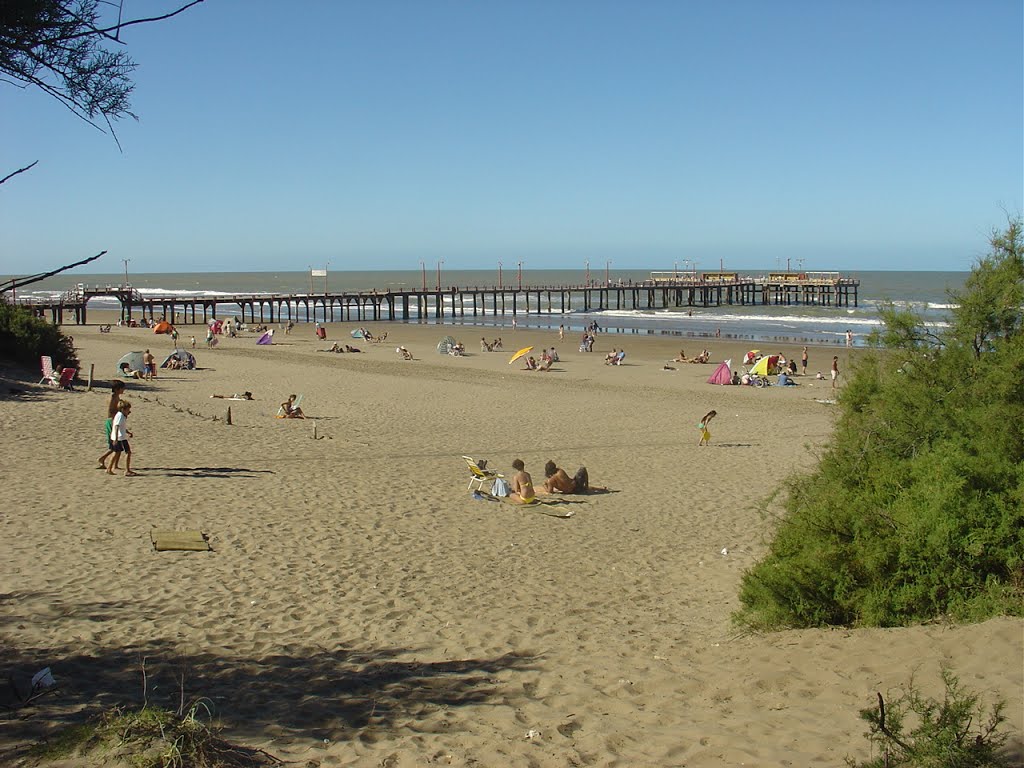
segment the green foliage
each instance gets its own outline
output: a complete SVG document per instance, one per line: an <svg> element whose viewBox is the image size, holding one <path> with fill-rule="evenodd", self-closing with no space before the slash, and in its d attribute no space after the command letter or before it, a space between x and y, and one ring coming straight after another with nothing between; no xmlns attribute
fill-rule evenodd
<svg viewBox="0 0 1024 768"><path fill-rule="evenodd" d="M942 675L945 691L942 702L923 696L913 684L895 700L886 705L880 693L878 707L861 710L861 717L869 723L868 738L880 754L870 761L859 763L847 760L847 764L853 768L1000 768L1010 765L1009 759L1000 755L1000 750L1007 742L1007 735L996 732L1004 721L1004 701L996 702L988 713L979 703L979 696L964 691L955 675L944 668ZM911 720L917 725L908 731Z"/></svg>
<svg viewBox="0 0 1024 768"><path fill-rule="evenodd" d="M950 296L958 305L947 329L926 328L912 312L890 307L885 313L885 328L875 336L876 347L861 358L841 395L834 437L813 474L789 479L785 513L766 557L743 576L739 622L758 629L830 624L892 626L949 616L961 620L980 620L999 613L1024 614L1024 263L1020 221L992 238L992 253L979 261L961 293Z"/></svg>
<svg viewBox="0 0 1024 768"><path fill-rule="evenodd" d="M29 310L0 300L0 354L8 359L28 364L38 365L41 356L50 356L55 366L59 365L78 367L77 355L70 337L66 336L56 327L33 315Z"/></svg>

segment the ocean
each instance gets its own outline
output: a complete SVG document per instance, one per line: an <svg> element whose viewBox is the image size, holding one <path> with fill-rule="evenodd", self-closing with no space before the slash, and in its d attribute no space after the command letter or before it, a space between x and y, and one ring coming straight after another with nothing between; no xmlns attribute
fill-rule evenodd
<svg viewBox="0 0 1024 768"><path fill-rule="evenodd" d="M675 336L687 338L844 345L847 331L852 331L855 345L862 346L871 330L881 327L879 309L888 302L914 307L929 325L940 328L947 322L951 305L948 291L961 289L969 272L872 271L843 275L861 280L857 307L832 308L817 306L736 306L650 311L613 310L524 313L521 307L515 319L519 328L556 329L563 324L569 333L581 333L586 326L595 321L603 333ZM498 286L498 270L445 270L439 275L434 269L405 271L331 271L327 277L311 277L309 272L156 273L128 274L128 282L145 296L179 295L208 297L284 293L316 293L348 291L397 291L436 288L439 277L441 286ZM16 300L50 299L82 283L91 287L124 284L125 274L78 274L68 272L18 290ZM522 272L522 286L583 285L587 278L582 270L531 270ZM486 314L474 317L424 318L413 322L480 328L508 328L512 315ZM607 274L612 283L644 282L652 273L644 270L615 270ZM120 309L117 300L96 297L88 306L95 309ZM518 272L506 269L500 279L504 288L520 285ZM237 315L238 307L225 303L217 308L223 316ZM606 278L603 269L590 272L592 283L602 283Z"/></svg>

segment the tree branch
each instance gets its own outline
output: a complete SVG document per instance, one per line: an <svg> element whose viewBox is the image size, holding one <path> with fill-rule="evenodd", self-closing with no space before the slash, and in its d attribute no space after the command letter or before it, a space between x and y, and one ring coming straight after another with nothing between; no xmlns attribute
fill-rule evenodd
<svg viewBox="0 0 1024 768"><path fill-rule="evenodd" d="M879 718L878 722L880 731L888 737L895 743L906 751L910 751L910 747L889 731L885 723L885 706L883 697L880 692L876 692L879 705Z"/></svg>
<svg viewBox="0 0 1024 768"><path fill-rule="evenodd" d="M32 163L28 166L19 169L9 174L0 180L0 185L1 185L13 177L29 170L37 164L38 160Z"/></svg>
<svg viewBox="0 0 1024 768"><path fill-rule="evenodd" d="M96 255L51 271L23 278L13 278L5 283L0 284L0 295L10 290L14 289L37 282L65 271L91 262L106 254L105 250Z"/></svg>
<svg viewBox="0 0 1024 768"><path fill-rule="evenodd" d="M47 44L94 35L100 35L116 42L122 42L110 32L118 32L123 28L134 25L154 22L169 19L200 3L205 0L192 0L192 1L172 12L159 16L133 20L125 22L119 22L115 25L104 28L98 28L90 25L87 31L67 36L59 36L42 42Z"/></svg>

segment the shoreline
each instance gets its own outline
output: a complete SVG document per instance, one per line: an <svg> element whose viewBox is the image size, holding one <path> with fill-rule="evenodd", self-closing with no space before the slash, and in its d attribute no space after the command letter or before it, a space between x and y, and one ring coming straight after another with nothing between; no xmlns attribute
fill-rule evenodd
<svg viewBox="0 0 1024 768"><path fill-rule="evenodd" d="M601 323L599 334L624 339L646 339L668 341L674 344L692 342L703 345L719 344L772 344L837 349L851 349L843 342L836 343L820 336L801 335L714 333L664 328L643 328ZM496 316L493 321L445 318L414 321L395 320L355 321L317 321L293 320L296 328L313 328L317 322L337 337L359 327L376 328L435 328L439 333L444 329L464 329L468 332L484 331L486 336L513 333L513 326L508 316ZM73 336L75 328L93 328L109 324L114 330L121 313L115 310L94 310L89 311L90 322L84 325L62 324L64 332ZM521 332L556 333L561 322L542 321L543 315L526 316L526 322L519 320L525 316L519 315L514 329ZM586 323L576 325L565 324L566 336L562 344L577 347ZM175 326L180 329L200 329L205 335L206 323L179 323ZM855 334L853 349L865 350L865 334ZM612 320L597 313L591 313L577 317L588 322L595 319ZM266 324L277 332L283 332L286 321ZM568 316L556 316L560 320Z"/></svg>

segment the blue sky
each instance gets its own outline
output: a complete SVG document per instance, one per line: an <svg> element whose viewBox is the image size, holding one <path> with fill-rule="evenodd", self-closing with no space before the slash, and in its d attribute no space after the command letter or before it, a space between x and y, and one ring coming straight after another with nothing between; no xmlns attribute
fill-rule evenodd
<svg viewBox="0 0 1024 768"><path fill-rule="evenodd" d="M135 272L304 269L331 260L331 269L417 269L420 261L444 258L448 269L487 268L522 258L526 268L576 268L586 260L612 259L617 268L664 269L686 259L740 269L770 268L789 257L811 269L967 269L985 249L988 233L1024 209L1024 14L1020 0L860 2L743 2L522 0L515 2L209 0L173 20L126 30L123 37L138 64L133 109L141 119L116 124L122 148L40 93L0 83L0 176L38 159L36 168L0 186L0 274L24 274L109 250L93 271L118 272L125 257ZM138 18L174 3L127 1L126 16Z"/></svg>

